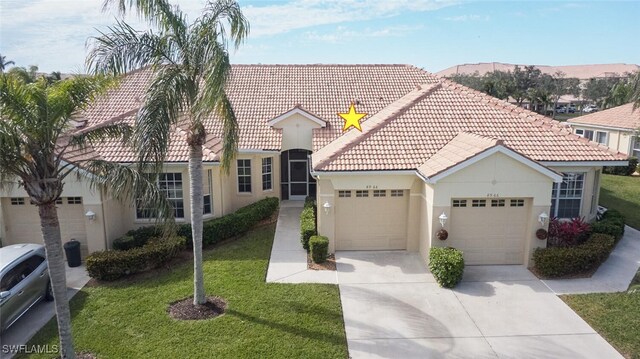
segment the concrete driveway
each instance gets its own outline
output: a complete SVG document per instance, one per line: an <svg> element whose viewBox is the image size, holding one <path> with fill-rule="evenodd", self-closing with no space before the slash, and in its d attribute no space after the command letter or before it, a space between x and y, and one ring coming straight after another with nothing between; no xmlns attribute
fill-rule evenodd
<svg viewBox="0 0 640 359"><path fill-rule="evenodd" d="M336 254L339 286L350 356L354 358L535 358L547 357L566 358L621 358L619 353L523 266L472 266L466 268L464 280L453 290L440 288L416 252L393 251L389 252L340 252Z"/></svg>

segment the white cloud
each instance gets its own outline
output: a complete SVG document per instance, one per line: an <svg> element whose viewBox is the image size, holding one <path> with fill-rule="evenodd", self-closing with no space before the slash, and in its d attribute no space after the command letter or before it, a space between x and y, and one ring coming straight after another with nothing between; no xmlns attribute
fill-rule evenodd
<svg viewBox="0 0 640 359"><path fill-rule="evenodd" d="M258 36L273 35L293 30L331 24L349 23L394 16L406 12L415 12L430 11L453 5L459 1L447 0L396 0L392 1L374 0L331 0L327 1L315 0L298 0L283 4L278 4L262 6L248 6L242 9L251 24L251 36Z"/></svg>
<svg viewBox="0 0 640 359"><path fill-rule="evenodd" d="M457 16L445 17L444 20L448 21L457 22L478 21L487 21L491 18L488 16L483 16L472 14L470 15L461 15Z"/></svg>
<svg viewBox="0 0 640 359"><path fill-rule="evenodd" d="M351 41L357 39L368 38L391 37L399 37L418 30L423 29L422 25L411 26L405 25L400 25L398 26L389 26L381 28L366 28L355 30L353 30L344 26L338 26L334 32L322 33L315 31L308 31L303 34L303 38L309 41L318 41L334 43Z"/></svg>

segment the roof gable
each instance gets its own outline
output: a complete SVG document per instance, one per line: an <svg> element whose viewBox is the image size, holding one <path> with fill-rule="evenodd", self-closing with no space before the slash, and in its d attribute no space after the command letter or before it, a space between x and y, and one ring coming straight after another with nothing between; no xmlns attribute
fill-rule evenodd
<svg viewBox="0 0 640 359"><path fill-rule="evenodd" d="M418 174L425 182L434 183L497 153L501 153L526 166L550 178L555 182L562 182L562 175L523 155L505 146L501 140L494 139L467 133L461 133L430 158L417 169Z"/></svg>
<svg viewBox="0 0 640 359"><path fill-rule="evenodd" d="M327 126L327 121L326 121L304 109L299 103L296 106L282 114L268 121L268 125L275 128L280 128L279 123L295 115L299 115L313 123L323 128Z"/></svg>

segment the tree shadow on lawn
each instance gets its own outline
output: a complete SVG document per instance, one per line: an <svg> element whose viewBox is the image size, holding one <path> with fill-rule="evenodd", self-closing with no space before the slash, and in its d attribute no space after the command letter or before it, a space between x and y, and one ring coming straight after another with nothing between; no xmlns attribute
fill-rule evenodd
<svg viewBox="0 0 640 359"><path fill-rule="evenodd" d="M625 221L627 225L636 229L640 230L640 215L630 216L629 215L633 210L638 211L637 209L638 205L637 204L619 196L614 192L603 187L601 187L601 192L600 197L599 204L609 209L615 209L621 212L625 217Z"/></svg>
<svg viewBox="0 0 640 359"><path fill-rule="evenodd" d="M343 342L346 346L345 336L332 333L328 333L314 330L304 326L304 323L300 323L300 327L290 325L273 321L258 317L233 309L228 309L224 315L235 316L243 320L249 321L256 324L272 328L279 331L289 333L298 336L302 336L309 339L320 340L332 344Z"/></svg>

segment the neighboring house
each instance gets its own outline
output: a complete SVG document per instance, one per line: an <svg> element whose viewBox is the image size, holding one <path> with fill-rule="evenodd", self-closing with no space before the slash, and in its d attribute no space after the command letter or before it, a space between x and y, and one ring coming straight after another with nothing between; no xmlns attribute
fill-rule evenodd
<svg viewBox="0 0 640 359"><path fill-rule="evenodd" d="M604 145L612 149L631 156L640 157L640 109L633 110L633 103L624 105L582 116L571 119L567 121L575 134Z"/></svg>
<svg viewBox="0 0 640 359"><path fill-rule="evenodd" d="M593 78L619 77L627 73L633 73L640 70L640 65L634 64L625 64L620 63L616 64L601 64L579 65L552 66L542 65L533 65L544 74L553 75L559 72L564 73L566 78L577 78L582 81L586 81ZM516 65L522 68L530 65L520 64L521 65L495 62L489 63L463 64L453 66L435 73L442 76L449 77L458 74L463 74L472 75L477 72L481 76L489 72L498 71L512 71Z"/></svg>
<svg viewBox="0 0 640 359"><path fill-rule="evenodd" d="M468 264L529 264L533 249L546 245L533 234L549 222L539 223L540 215L595 218L599 191L599 175L603 165L626 165L625 156L606 150L573 134L557 122L406 65L235 65L227 91L239 122L239 152L228 176L219 169L221 127L215 117L204 123L209 133L205 148L205 218L217 217L268 196L300 201L309 195L318 197L318 231L330 239L330 252L337 250L417 250L426 258L431 246L454 246L463 250ZM121 204L86 188L82 182L67 182L63 197L81 196L83 202L74 218L83 222L84 240L89 251L109 247L112 240L132 228L152 223L151 211L132 204ZM150 77L146 70L130 73L121 84L75 122L83 128L119 121L132 121ZM188 151L184 139L184 130L177 126L159 185L174 204L177 221L190 221L189 204ZM23 191L17 188L12 192L2 194L3 237L10 242L36 240L38 220ZM94 147L90 153L72 154L126 163L134 161L133 155L116 142ZM347 111L351 103L367 115L362 121L362 130L342 131L343 121L336 113ZM450 232L446 242L436 239L442 213L447 217L443 227ZM62 219L63 241L72 236L71 224ZM79 216L90 210L96 214L92 221Z"/></svg>

